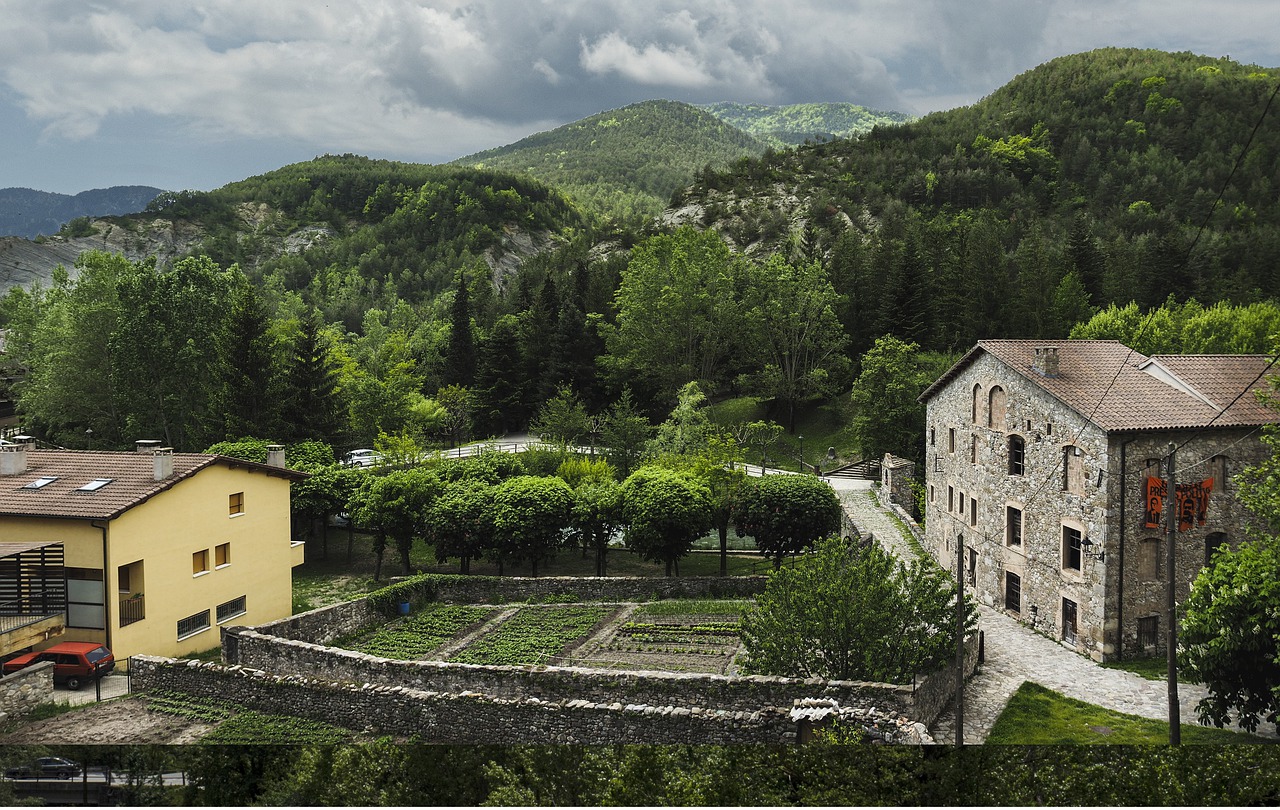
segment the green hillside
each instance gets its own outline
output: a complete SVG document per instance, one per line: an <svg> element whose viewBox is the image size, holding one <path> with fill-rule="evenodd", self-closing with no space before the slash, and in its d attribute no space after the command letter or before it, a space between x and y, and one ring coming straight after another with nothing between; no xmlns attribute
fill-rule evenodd
<svg viewBox="0 0 1280 810"><path fill-rule="evenodd" d="M786 148L812 141L854 137L865 133L877 126L895 125L914 120L914 116L892 111L880 111L849 103L815 103L775 106L726 102L698 106L713 115L777 148Z"/></svg>
<svg viewBox="0 0 1280 810"><path fill-rule="evenodd" d="M680 202L704 207L700 224L728 233L739 248L762 253L778 248L823 260L846 303L841 314L856 354L886 331L939 350L966 348L980 337L1064 337L1072 324L1111 302L1156 306L1168 297L1241 303L1280 295L1280 131L1272 108L1216 208L1214 203L1280 80L1280 72L1209 57L1146 50L1106 49L1056 59L1019 76L979 103L845 140L774 152L719 173L705 174Z"/></svg>
<svg viewBox="0 0 1280 810"><path fill-rule="evenodd" d="M526 173L564 192L588 211L602 214L615 220L632 222L658 214L674 192L691 182L696 171L707 165L722 167L741 157L762 154L766 144L708 113L684 103L660 100L643 102L594 115L550 131L536 134L510 145L460 158L453 165Z"/></svg>
<svg viewBox="0 0 1280 810"><path fill-rule="evenodd" d="M223 266L237 263L265 286L297 292L327 317L357 329L369 307L391 308L398 299L417 305L429 304L452 284L459 269L487 277L522 245L529 255L586 226L584 220L561 194L526 176L487 169L412 164L347 155L325 156L233 183L211 192L164 193L149 206L147 213L199 223L208 234L197 250ZM285 246L301 232L307 234L309 245Z"/></svg>

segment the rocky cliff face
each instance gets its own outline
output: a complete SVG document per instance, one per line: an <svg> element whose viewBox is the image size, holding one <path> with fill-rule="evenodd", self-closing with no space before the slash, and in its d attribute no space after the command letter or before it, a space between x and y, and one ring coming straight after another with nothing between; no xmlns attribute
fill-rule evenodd
<svg viewBox="0 0 1280 810"><path fill-rule="evenodd" d="M0 238L0 290L15 286L28 287L37 282L47 287L56 266L63 266L75 277L74 263L82 252L97 250L123 254L133 262L155 254L158 264L166 264L190 251L204 236L203 229L189 223L158 219L145 221L132 220L127 226L115 221L97 220L91 221L92 235L72 238L62 237L48 237L36 241L15 237Z"/></svg>
<svg viewBox="0 0 1280 810"><path fill-rule="evenodd" d="M164 267L198 249L207 235L204 227L187 221L158 218L90 219L91 235L76 237L53 236L32 240L16 237L0 237L0 293L14 286L29 287L37 283L47 287L57 266L65 267L74 279L76 273L75 262L83 252L94 250L121 254L133 262L154 256L158 266ZM256 260L261 261L284 254L300 254L335 237L334 231L322 225L306 225L281 235L278 228L279 216L266 205L261 203L243 203L237 209L240 235L256 237L261 248ZM485 252L483 258L491 269L496 287L502 289L524 261L557 245L554 235L546 231L530 232L510 227L504 234L501 244Z"/></svg>

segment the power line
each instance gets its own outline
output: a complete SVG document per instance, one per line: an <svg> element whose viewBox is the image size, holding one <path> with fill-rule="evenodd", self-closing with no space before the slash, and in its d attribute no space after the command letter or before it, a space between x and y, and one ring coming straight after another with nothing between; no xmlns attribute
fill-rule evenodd
<svg viewBox="0 0 1280 810"><path fill-rule="evenodd" d="M1276 97L1280 92L1280 82L1274 88L1248 137L1244 143L1231 169L1220 188L1216 198L1198 227L1195 235L1182 258L1181 264L1184 268L1189 264L1191 256L1247 154ZM1126 347L1128 351L1086 420L1086 425L1093 422L1094 417L1114 386L1135 351L1132 347ZM1058 474L1060 460L1050 473L1027 501L1028 507L1044 488ZM1140 322L1138 330L1130 339L1135 344L1152 321L1149 317ZM1070 446L1075 446L1086 426L1082 425L1072 439ZM1245 393L1252 389L1252 384L1232 401L1231 406ZM1278 354L1267 367L1268 369L1280 358Z"/></svg>

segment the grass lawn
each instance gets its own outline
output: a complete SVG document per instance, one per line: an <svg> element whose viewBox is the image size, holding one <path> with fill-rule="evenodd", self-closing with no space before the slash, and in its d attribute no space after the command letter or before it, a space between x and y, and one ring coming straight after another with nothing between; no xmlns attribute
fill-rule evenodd
<svg viewBox="0 0 1280 810"><path fill-rule="evenodd" d="M860 458L852 433L853 409L849 393L845 391L826 400L804 403L797 407L795 433L783 433L769 453L773 466L795 471L802 444L806 463L822 462L824 469L832 465L827 459L827 451L830 446L836 449L839 464ZM718 402L709 407L709 417L717 424L726 426L768 418L785 426L787 415L781 412L768 414L765 401L758 397L739 397ZM753 450L746 460L752 463L759 463L760 459ZM803 444L798 436L805 436Z"/></svg>
<svg viewBox="0 0 1280 810"><path fill-rule="evenodd" d="M1068 697L1031 682L1024 682L1014 694L993 727L986 741L990 744L1036 745L1089 744L1163 745L1168 743L1169 727L1167 722L1112 711ZM1185 744L1269 744L1270 740L1228 730L1183 723L1180 740Z"/></svg>
<svg viewBox="0 0 1280 810"><path fill-rule="evenodd" d="M1167 680L1167 662L1164 657L1152 658L1136 659L1105 663L1101 665L1107 668L1127 671L1149 680ZM1197 681L1190 679L1179 672L1178 679L1180 683L1197 683Z"/></svg>

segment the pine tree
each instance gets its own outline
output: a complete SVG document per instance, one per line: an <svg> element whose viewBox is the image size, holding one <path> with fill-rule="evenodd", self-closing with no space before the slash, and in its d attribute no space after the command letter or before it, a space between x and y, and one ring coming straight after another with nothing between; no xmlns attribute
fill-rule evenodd
<svg viewBox="0 0 1280 810"><path fill-rule="evenodd" d="M337 392L338 372L329 350L318 310L313 309L301 322L299 334L295 340L286 375L286 391L282 416L290 440L312 439L336 443L341 426L341 414Z"/></svg>
<svg viewBox="0 0 1280 810"><path fill-rule="evenodd" d="M456 291L451 313L451 328L442 375L444 385L471 386L475 376L476 355L472 327L468 288L465 272L460 272L457 276L455 285Z"/></svg>

